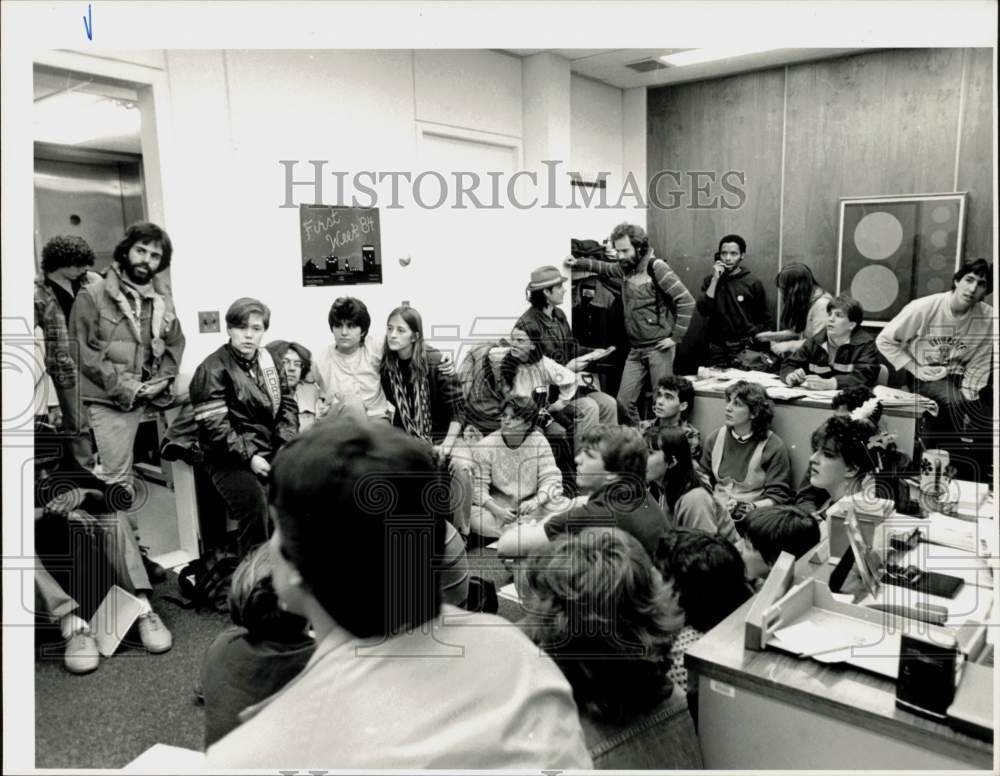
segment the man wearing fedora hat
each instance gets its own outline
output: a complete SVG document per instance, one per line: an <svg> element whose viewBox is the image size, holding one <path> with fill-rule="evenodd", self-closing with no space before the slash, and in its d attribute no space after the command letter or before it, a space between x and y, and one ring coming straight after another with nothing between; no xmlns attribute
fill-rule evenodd
<svg viewBox="0 0 1000 776"><path fill-rule="evenodd" d="M560 308L564 298L566 278L556 266L548 265L533 270L525 293L530 305L514 326L524 331L541 349L543 354L574 372L582 372L590 362L606 356L612 352L613 348L596 349L582 346L575 337L565 314ZM618 404L614 398L596 389L588 376L582 376L578 382L577 397L571 402L577 422L586 425L618 425Z"/></svg>

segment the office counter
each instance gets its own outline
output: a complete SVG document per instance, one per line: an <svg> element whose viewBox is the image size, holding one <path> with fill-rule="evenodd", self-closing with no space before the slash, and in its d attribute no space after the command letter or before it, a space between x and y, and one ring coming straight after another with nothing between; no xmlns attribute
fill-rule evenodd
<svg viewBox="0 0 1000 776"><path fill-rule="evenodd" d="M706 769L942 769L993 769L993 745L895 707L895 684L890 680L840 664L825 664L773 650L757 651L744 649L744 621L751 604L750 600L689 649L685 659L690 681L697 680L699 733Z"/></svg>

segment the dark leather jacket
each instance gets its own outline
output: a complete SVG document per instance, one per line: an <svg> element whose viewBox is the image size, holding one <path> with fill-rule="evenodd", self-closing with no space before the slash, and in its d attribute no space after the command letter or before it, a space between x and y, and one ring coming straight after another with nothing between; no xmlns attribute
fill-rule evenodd
<svg viewBox="0 0 1000 776"><path fill-rule="evenodd" d="M208 356L197 368L190 384L190 396L199 430L199 439L210 463L248 467L253 455L260 455L270 461L279 448L298 433L298 410L295 398L280 367L276 369L280 387L280 404L275 414L269 393L257 384L253 376L254 362L242 358L227 343Z"/></svg>

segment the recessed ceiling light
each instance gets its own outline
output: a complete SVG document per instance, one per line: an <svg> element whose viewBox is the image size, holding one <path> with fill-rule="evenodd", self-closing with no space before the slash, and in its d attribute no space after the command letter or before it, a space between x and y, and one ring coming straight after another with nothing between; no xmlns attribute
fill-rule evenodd
<svg viewBox="0 0 1000 776"><path fill-rule="evenodd" d="M752 54L775 50L773 47L740 47L692 49L659 57L660 61L671 66L683 66L734 58Z"/></svg>

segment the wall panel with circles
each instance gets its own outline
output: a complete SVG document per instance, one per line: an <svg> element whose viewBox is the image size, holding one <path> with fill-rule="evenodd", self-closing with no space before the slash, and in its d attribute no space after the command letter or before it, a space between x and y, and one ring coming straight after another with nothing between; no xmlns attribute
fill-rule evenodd
<svg viewBox="0 0 1000 776"><path fill-rule="evenodd" d="M837 290L855 297L864 307L866 325L881 326L888 322L909 302L917 298L950 289L951 277L961 259L965 230L966 192L956 193L857 198L841 198L837 278Z"/></svg>

